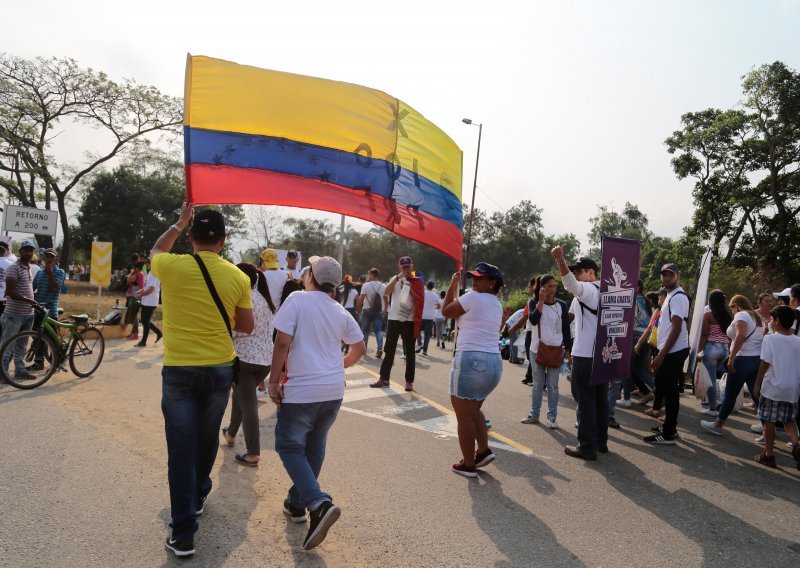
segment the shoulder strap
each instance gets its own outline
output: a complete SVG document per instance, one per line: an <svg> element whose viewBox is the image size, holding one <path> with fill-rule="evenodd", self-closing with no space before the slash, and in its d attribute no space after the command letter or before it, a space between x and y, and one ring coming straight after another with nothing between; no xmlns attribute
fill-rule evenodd
<svg viewBox="0 0 800 568"><path fill-rule="evenodd" d="M668 308L669 319L671 320L672 319L671 308L671 301L675 296L682 295L687 296L689 299L688 294L686 294L683 290L679 290L669 298L667 309ZM684 318L682 318L684 322L688 322L688 317Z"/></svg>
<svg viewBox="0 0 800 568"><path fill-rule="evenodd" d="M232 329L228 315L217 292L206 267L199 255L195 253L193 256L197 263L203 276L210 293L225 323L228 332L232 337Z"/></svg>

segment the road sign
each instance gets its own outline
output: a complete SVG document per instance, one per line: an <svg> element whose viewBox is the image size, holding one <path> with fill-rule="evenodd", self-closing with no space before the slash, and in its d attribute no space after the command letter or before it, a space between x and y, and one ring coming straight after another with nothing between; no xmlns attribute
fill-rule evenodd
<svg viewBox="0 0 800 568"><path fill-rule="evenodd" d="M92 244L91 257L90 280L91 284L99 286L109 286L111 275L112 242L104 242L94 241Z"/></svg>
<svg viewBox="0 0 800 568"><path fill-rule="evenodd" d="M24 233L38 235L46 235L55 236L57 227L58 216L58 212L45 209L41 209L6 205L5 210L3 226L4 231Z"/></svg>

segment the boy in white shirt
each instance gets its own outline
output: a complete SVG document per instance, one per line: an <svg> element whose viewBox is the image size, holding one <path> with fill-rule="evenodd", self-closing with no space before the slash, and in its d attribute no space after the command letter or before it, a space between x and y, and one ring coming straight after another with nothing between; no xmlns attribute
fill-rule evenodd
<svg viewBox="0 0 800 568"><path fill-rule="evenodd" d="M794 335L792 327L795 320L795 312L789 306L779 306L771 310L773 333L765 336L762 343L761 360L753 395L759 398L759 417L764 424L765 449L755 457L756 462L775 469L776 463L773 451L775 436L776 422L782 421L791 440L793 456L800 471L800 446L798 446L798 430L795 422L798 410L797 400L800 395L800 367L797 363L800 359L800 336Z"/></svg>
<svg viewBox="0 0 800 568"><path fill-rule="evenodd" d="M333 504L331 496L321 491L317 480L324 460L327 435L335 420L342 402L345 386L345 369L355 364L366 350L361 330L353 317L330 296L342 279L341 265L334 258L311 256L309 260L311 268L303 274L304 291L292 292L274 318L276 333L268 391L271 399L278 407L274 447L293 483L282 510L295 522L306 522L305 509L309 510L310 527L303 545L306 550L314 548L324 540L328 530L339 517L342 510ZM351 347L348 353L342 360L340 345L342 340ZM287 371L286 378L280 380L284 364Z"/></svg>

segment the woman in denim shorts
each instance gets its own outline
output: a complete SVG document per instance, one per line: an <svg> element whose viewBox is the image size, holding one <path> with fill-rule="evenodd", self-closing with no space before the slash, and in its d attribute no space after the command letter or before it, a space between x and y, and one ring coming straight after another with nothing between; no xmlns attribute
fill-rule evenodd
<svg viewBox="0 0 800 568"><path fill-rule="evenodd" d="M446 318L458 318L459 331L450 378L450 394L458 425L458 437L463 459L452 466L453 472L468 477L477 477L477 469L485 466L494 461L495 457L488 445L488 436L484 414L481 410L482 403L498 384L502 373L502 361L499 350L498 340L502 318L502 307L496 295L504 285L500 271L496 266L481 262L466 275L473 280L472 289L459 298L456 297L460 278L460 271L454 274L443 303L442 312Z"/></svg>

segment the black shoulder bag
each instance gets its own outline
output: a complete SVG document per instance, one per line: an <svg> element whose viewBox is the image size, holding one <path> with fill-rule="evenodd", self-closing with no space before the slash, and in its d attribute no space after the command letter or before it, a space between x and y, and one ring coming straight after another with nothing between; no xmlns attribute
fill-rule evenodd
<svg viewBox="0 0 800 568"><path fill-rule="evenodd" d="M233 342L232 331L229 318L227 313L217 292L206 267L202 260L198 254L194 254L193 256L197 263L207 285L209 291L223 319L230 337ZM233 361L233 383L238 385L239 377L240 362L237 355Z"/></svg>

